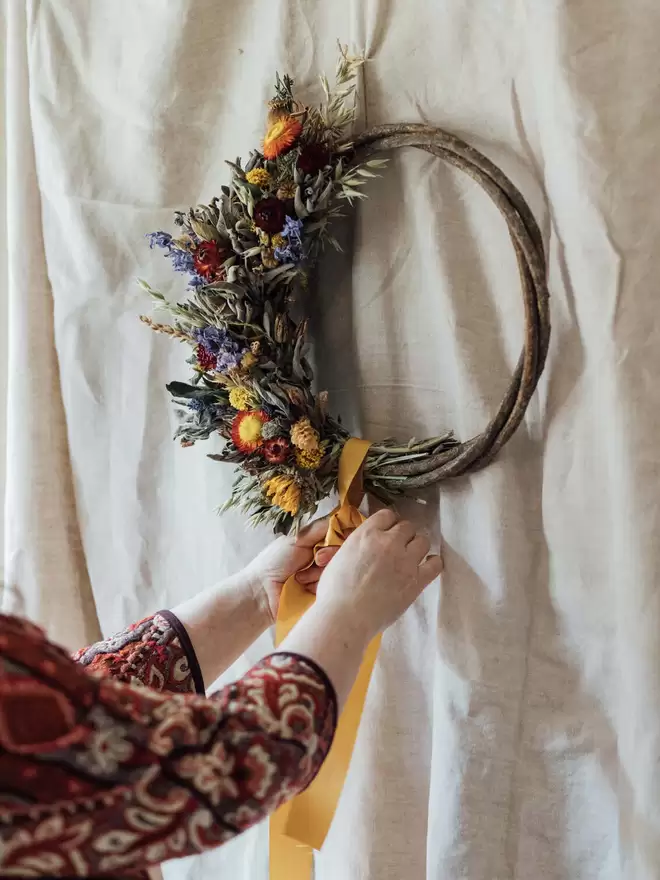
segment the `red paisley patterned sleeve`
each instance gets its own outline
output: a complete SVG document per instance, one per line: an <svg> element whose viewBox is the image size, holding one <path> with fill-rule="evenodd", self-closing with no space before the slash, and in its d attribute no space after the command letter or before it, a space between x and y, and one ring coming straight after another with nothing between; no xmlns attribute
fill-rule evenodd
<svg viewBox="0 0 660 880"><path fill-rule="evenodd" d="M136 684L141 683L156 690L177 693L205 693L201 671L185 628L171 612L163 611L130 626L120 633L76 652L74 660L87 668L91 672L112 676L118 680Z"/></svg>
<svg viewBox="0 0 660 880"><path fill-rule="evenodd" d="M0 616L0 877L83 877L128 875L153 864L220 845L256 823L312 781L330 747L337 716L335 693L325 674L308 659L288 654L271 654L237 682L209 698L186 693L169 694L102 675L92 675L46 639L39 629L19 619Z"/></svg>

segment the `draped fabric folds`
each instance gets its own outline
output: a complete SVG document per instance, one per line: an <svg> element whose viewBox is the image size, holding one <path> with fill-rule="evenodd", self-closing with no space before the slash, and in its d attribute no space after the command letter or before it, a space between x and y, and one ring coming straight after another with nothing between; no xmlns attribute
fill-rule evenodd
<svg viewBox="0 0 660 880"><path fill-rule="evenodd" d="M546 373L523 426L493 466L400 507L445 544L445 574L382 640L343 794L316 869L317 880L429 880L464 877L474 880L655 880L660 877L660 629L658 516L660 409L658 144L660 140L660 6L641 0L470 3L380 0L124 3L113 0L5 0L6 259L0 260L7 383L7 455L4 608L33 617L72 649L176 602L243 565L271 536L247 530L239 514L215 515L232 481L231 469L205 459L214 442L183 450L171 442L176 420L163 385L183 370L184 351L141 325L136 316L148 307L134 279L143 276L171 297L181 296L162 257L147 248L144 233L167 227L173 211L212 197L228 177L225 163L260 142L274 71L289 71L310 101L320 99L317 74L334 70L337 38L368 55L361 92L360 125L404 121L433 123L455 132L497 162L523 192L541 226L548 255L553 335ZM319 388L328 388L331 410L362 438L421 437L453 429L462 440L481 430L499 402L519 352L522 326L515 260L500 216L476 185L431 156L401 151L338 232L344 251L326 255L307 300ZM165 868L166 879L268 878L267 827L261 827L212 854ZM240 675L273 646L267 635L226 674Z"/></svg>

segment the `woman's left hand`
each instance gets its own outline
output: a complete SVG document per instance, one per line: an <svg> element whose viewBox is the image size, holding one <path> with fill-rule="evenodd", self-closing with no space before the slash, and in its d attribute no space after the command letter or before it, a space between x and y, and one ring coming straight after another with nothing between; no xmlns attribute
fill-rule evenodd
<svg viewBox="0 0 660 880"><path fill-rule="evenodd" d="M314 547L324 539L328 526L328 518L322 518L315 521L300 531L297 537L292 536L280 537L261 552L241 573L253 586L261 605L267 609L272 621L276 619L281 592L284 584L292 574L299 572L298 582L312 592L316 593L316 586L323 571L339 548L335 547L325 547L320 549L314 559Z"/></svg>

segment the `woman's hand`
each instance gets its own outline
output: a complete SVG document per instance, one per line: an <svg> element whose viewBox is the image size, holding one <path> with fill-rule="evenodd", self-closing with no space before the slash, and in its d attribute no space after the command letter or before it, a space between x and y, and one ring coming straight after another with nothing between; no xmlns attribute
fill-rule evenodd
<svg viewBox="0 0 660 880"><path fill-rule="evenodd" d="M327 566L320 580L315 604L302 618L283 642L279 649L309 657L324 669L334 684L341 708L350 691L365 650L373 637L396 620L443 569L440 556L428 555L430 547L428 538L419 534L411 523L403 521L391 510L380 510L351 534Z"/></svg>
<svg viewBox="0 0 660 880"><path fill-rule="evenodd" d="M385 509L376 513L349 537L327 567L319 584L317 603L333 614L340 614L352 619L353 625L364 629L369 639L391 625L415 600L429 583L441 573L443 566L441 556L429 555L430 543L426 536L418 533L412 523L402 520L391 510Z"/></svg>
<svg viewBox="0 0 660 880"><path fill-rule="evenodd" d="M172 610L185 627L193 643L204 679L210 684L259 636L272 624L277 614L282 587L290 575L309 565L309 569L299 575L299 582L314 592L323 569L337 552L337 548L322 548L317 554L316 563L312 565L315 545L324 539L327 529L327 520L318 520L300 532L297 538L281 538L272 543L243 570L220 583L192 597Z"/></svg>
<svg viewBox="0 0 660 880"><path fill-rule="evenodd" d="M333 547L321 548L314 559L314 547L324 539L328 526L328 518L323 518L315 521L300 531L297 537L292 536L280 537L261 552L237 577L249 581L260 605L268 615L271 623L276 619L281 592L284 584L292 574L299 572L298 582L312 592L316 592L316 586L324 569L340 548Z"/></svg>

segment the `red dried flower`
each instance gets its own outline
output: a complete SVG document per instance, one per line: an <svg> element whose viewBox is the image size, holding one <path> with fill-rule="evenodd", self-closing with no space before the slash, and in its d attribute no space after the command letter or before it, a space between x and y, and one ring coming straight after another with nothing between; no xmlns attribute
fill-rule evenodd
<svg viewBox="0 0 660 880"><path fill-rule="evenodd" d="M196 349L196 355L199 367L205 372L216 370L217 360L217 356L211 352L203 345L199 344Z"/></svg>
<svg viewBox="0 0 660 880"><path fill-rule="evenodd" d="M264 444L262 450L264 458L271 464L280 464L284 462L288 456L290 449L290 443L283 437L268 439Z"/></svg>
<svg viewBox="0 0 660 880"><path fill-rule="evenodd" d="M254 206L254 224L268 234L274 234L280 232L284 225L286 214L286 209L284 203L277 198L273 197L261 200Z"/></svg>
<svg viewBox="0 0 660 880"><path fill-rule="evenodd" d="M230 254L228 249L220 247L217 241L205 242L199 244L193 253L193 261L196 273L210 281L219 280L222 275L222 264L229 258Z"/></svg>
<svg viewBox="0 0 660 880"><path fill-rule="evenodd" d="M329 163L330 157L330 153L326 146L320 143L312 143L303 147L299 155L297 162L298 168L305 174L315 174Z"/></svg>

